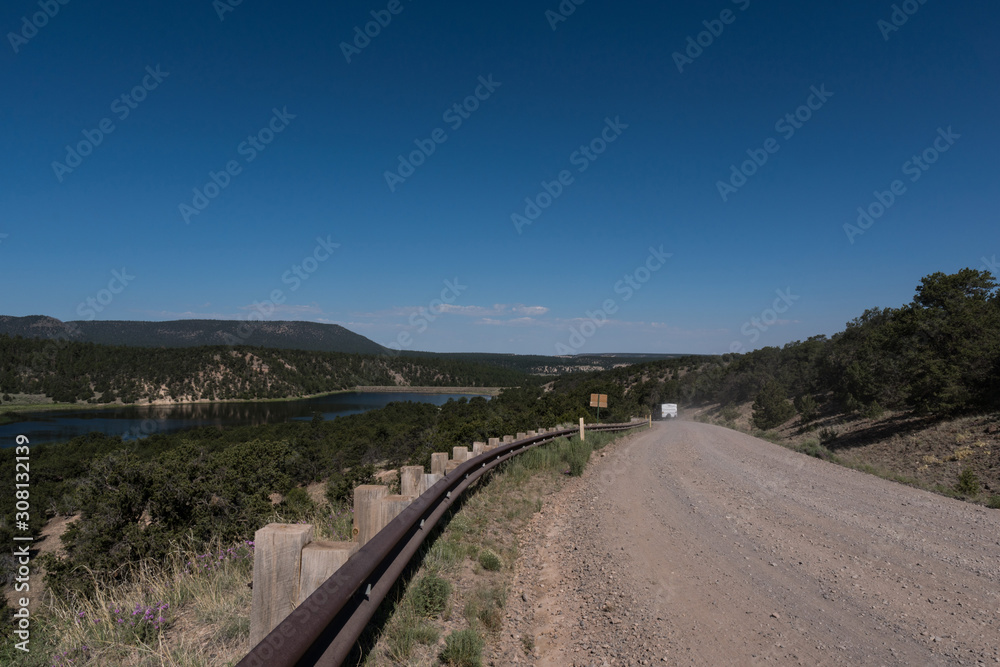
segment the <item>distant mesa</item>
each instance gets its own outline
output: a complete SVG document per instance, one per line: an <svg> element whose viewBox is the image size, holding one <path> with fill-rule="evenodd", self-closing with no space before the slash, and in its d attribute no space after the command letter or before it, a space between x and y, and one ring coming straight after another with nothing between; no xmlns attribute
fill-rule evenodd
<svg viewBox="0 0 1000 667"><path fill-rule="evenodd" d="M387 352L386 348L339 325L296 321L249 322L236 320L181 320L158 322L124 321L63 321L47 316L12 317L0 315L0 335L19 336L27 338L52 338L109 345L126 345L136 347L191 347L213 345L246 345L272 348L357 354L381 354Z"/></svg>

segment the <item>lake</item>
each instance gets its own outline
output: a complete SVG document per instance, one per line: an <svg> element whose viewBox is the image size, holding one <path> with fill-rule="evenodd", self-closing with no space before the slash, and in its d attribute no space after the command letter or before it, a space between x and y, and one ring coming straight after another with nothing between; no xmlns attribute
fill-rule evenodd
<svg viewBox="0 0 1000 667"><path fill-rule="evenodd" d="M442 405L450 399L471 398L471 394L439 394L396 392L350 392L297 400L261 402L204 403L167 406L123 406L95 409L22 412L23 421L0 425L0 448L14 446L16 435L27 435L31 445L66 440L95 431L110 435L119 435L127 440L157 433L171 433L204 426L255 425L293 420L309 420L319 411L326 420L385 407L390 402L412 401Z"/></svg>

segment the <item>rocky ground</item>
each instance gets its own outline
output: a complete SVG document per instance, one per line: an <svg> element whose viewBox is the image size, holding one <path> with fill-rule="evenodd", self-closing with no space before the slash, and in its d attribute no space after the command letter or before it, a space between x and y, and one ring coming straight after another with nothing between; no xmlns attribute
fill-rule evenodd
<svg viewBox="0 0 1000 667"><path fill-rule="evenodd" d="M680 421L663 423L604 450L589 469L544 507L524 535L503 630L490 648L489 662L494 665L588 666L678 664L711 665L1000 665L1000 512L946 498L811 458L734 431L704 424Z"/></svg>

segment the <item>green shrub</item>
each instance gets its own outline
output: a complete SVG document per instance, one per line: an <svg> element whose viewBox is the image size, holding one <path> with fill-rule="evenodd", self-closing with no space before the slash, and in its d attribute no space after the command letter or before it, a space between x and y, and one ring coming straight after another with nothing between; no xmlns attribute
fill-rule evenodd
<svg viewBox="0 0 1000 667"><path fill-rule="evenodd" d="M334 505L353 499L354 490L357 486L375 483L375 467L371 465L356 466L346 472L334 471L328 480L325 494L329 502Z"/></svg>
<svg viewBox="0 0 1000 667"><path fill-rule="evenodd" d="M445 640L446 646L440 657L442 662L453 667L481 667L482 663L481 654L484 646L484 642L475 629L470 628L451 633Z"/></svg>
<svg viewBox="0 0 1000 667"><path fill-rule="evenodd" d="M728 405L720 411L720 417L724 423L734 423L739 417L739 410L734 406Z"/></svg>
<svg viewBox="0 0 1000 667"><path fill-rule="evenodd" d="M572 476L581 476L589 461L589 456L591 451L590 447L585 447L582 442L578 447L573 448L568 454L567 459L569 474Z"/></svg>
<svg viewBox="0 0 1000 667"><path fill-rule="evenodd" d="M823 428L819 434L820 442L825 445L826 444L832 442L837 438L838 434L836 430L832 428Z"/></svg>
<svg viewBox="0 0 1000 667"><path fill-rule="evenodd" d="M496 553L489 549L484 549L479 555L479 563L485 571L499 571L502 567L502 562L500 558Z"/></svg>
<svg viewBox="0 0 1000 667"><path fill-rule="evenodd" d="M315 510L316 506L306 490L300 487L292 487L285 495L281 505L283 517L286 521L294 521L306 517Z"/></svg>
<svg viewBox="0 0 1000 667"><path fill-rule="evenodd" d="M822 445L814 441L810 440L805 442L798 446L798 451L808 455L822 460L835 461L836 457L831 451Z"/></svg>
<svg viewBox="0 0 1000 667"><path fill-rule="evenodd" d="M987 507L994 509L1000 509L1000 495L991 495L987 501Z"/></svg>
<svg viewBox="0 0 1000 667"><path fill-rule="evenodd" d="M812 396L807 394L796 397L793 405L800 415L803 424L813 421L817 415L817 406L816 402Z"/></svg>
<svg viewBox="0 0 1000 667"><path fill-rule="evenodd" d="M872 419L876 419L884 414L884 410L877 401L874 401L861 410L861 415L866 418Z"/></svg>
<svg viewBox="0 0 1000 667"><path fill-rule="evenodd" d="M445 610L451 591L451 583L433 574L427 574L414 584L411 601L415 612L419 615L425 617L435 617L439 615Z"/></svg>
<svg viewBox="0 0 1000 667"><path fill-rule="evenodd" d="M980 483L977 475L971 468L967 468L962 471L959 477L958 481L954 488L957 493L967 496L976 496L980 491Z"/></svg>
<svg viewBox="0 0 1000 667"><path fill-rule="evenodd" d="M794 415L796 409L786 400L784 388L773 380L766 383L757 396L752 407L753 411L752 416L754 426L761 430L768 430L781 425Z"/></svg>

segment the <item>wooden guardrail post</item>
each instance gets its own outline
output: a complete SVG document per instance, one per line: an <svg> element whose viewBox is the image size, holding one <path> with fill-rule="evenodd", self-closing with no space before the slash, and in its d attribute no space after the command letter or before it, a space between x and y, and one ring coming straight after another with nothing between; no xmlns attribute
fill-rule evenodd
<svg viewBox="0 0 1000 667"><path fill-rule="evenodd" d="M509 444L513 442L514 442L514 437L510 435L504 435L502 441L503 444Z"/></svg>
<svg viewBox="0 0 1000 667"><path fill-rule="evenodd" d="M386 525L408 506L414 500L415 496L403 495L390 495L383 498L380 503L382 514L381 518L383 527Z"/></svg>
<svg viewBox="0 0 1000 667"><path fill-rule="evenodd" d="M463 461L449 460L445 468L445 474L450 473L461 465L462 465Z"/></svg>
<svg viewBox="0 0 1000 667"><path fill-rule="evenodd" d="M453 449L453 454L452 459L457 462L462 463L469 459L469 448L462 446L454 446Z"/></svg>
<svg viewBox="0 0 1000 667"><path fill-rule="evenodd" d="M496 437L491 437L488 442L487 449L492 450L499 446L500 442L500 438Z"/></svg>
<svg viewBox="0 0 1000 667"><path fill-rule="evenodd" d="M583 441L585 440L584 422L584 418L580 418L579 421L579 432L580 440Z"/></svg>
<svg viewBox="0 0 1000 667"><path fill-rule="evenodd" d="M382 517L381 500L388 495L388 487L380 485L362 485L355 488L354 493L354 527L353 531L355 540L362 546L372 539L385 525L381 523Z"/></svg>
<svg viewBox="0 0 1000 667"><path fill-rule="evenodd" d="M400 494L406 496L418 496L423 492L418 490L424 474L424 468L421 466L402 466L400 472Z"/></svg>
<svg viewBox="0 0 1000 667"><path fill-rule="evenodd" d="M447 453L431 453L431 473L434 474L444 475L446 471L445 469L449 458Z"/></svg>
<svg viewBox="0 0 1000 667"><path fill-rule="evenodd" d="M250 645L256 645L293 610L297 602L302 550L312 540L313 526L305 524L283 524L271 523L256 531L254 537L254 555L250 637Z"/></svg>
<svg viewBox="0 0 1000 667"><path fill-rule="evenodd" d="M296 606L300 604L341 567L361 546L355 542L331 541L320 540L308 543L301 551L301 570L299 580Z"/></svg>
<svg viewBox="0 0 1000 667"><path fill-rule="evenodd" d="M424 473L421 484L419 488L420 494L421 495L428 489L442 479L442 475L433 473L429 474Z"/></svg>
<svg viewBox="0 0 1000 667"><path fill-rule="evenodd" d="M486 451L486 444L483 442L477 442L479 441L473 443L472 454L472 458L477 457L482 454Z"/></svg>
<svg viewBox="0 0 1000 667"><path fill-rule="evenodd" d="M516 440L520 440L526 438L527 434L524 432L518 432L516 435Z"/></svg>

